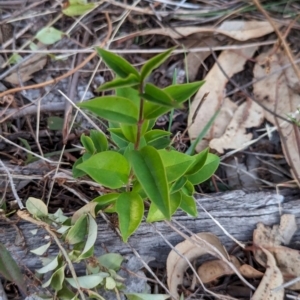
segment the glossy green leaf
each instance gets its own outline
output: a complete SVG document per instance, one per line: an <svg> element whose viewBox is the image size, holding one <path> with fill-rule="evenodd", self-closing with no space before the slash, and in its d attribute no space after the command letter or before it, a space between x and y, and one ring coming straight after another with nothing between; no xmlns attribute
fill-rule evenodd
<svg viewBox="0 0 300 300"><path fill-rule="evenodd" d="M135 143L137 138L137 134L138 126L136 125L134 125L120 124L120 129L121 127L122 132L127 140L133 143ZM148 127L148 120L147 120L145 121L144 121L141 127L140 137L141 135L142 137L145 133Z"/></svg>
<svg viewBox="0 0 300 300"><path fill-rule="evenodd" d="M185 184L187 182L187 178L184 176L182 177L181 177L176 181L173 183L170 189L170 192L171 194L176 192L180 190Z"/></svg>
<svg viewBox="0 0 300 300"><path fill-rule="evenodd" d="M26 202L26 207L30 214L38 218L46 217L48 214L48 209L45 203L41 200L30 196Z"/></svg>
<svg viewBox="0 0 300 300"><path fill-rule="evenodd" d="M126 98L133 102L138 109L139 109L140 105L140 98L138 90L134 89L130 87L124 87L122 88L116 88L116 95L122 97Z"/></svg>
<svg viewBox="0 0 300 300"><path fill-rule="evenodd" d="M163 164L161 157L158 152L153 146L147 146L138 151L134 150L130 156L130 162L135 174L143 189L151 201L154 202L157 207L163 214L167 219L171 219L170 197L169 193L169 189L166 176L166 171Z"/></svg>
<svg viewBox="0 0 300 300"><path fill-rule="evenodd" d="M117 253L109 253L102 255L99 258L98 256L98 261L99 261L101 265L107 269L111 269L117 271L121 268L121 265L124 259L125 258L121 255Z"/></svg>
<svg viewBox="0 0 300 300"><path fill-rule="evenodd" d="M116 152L112 151L106 151L94 155L89 159L76 167L82 170L85 172L93 179L97 182L107 187L114 189L119 188L126 184L128 180L130 169L129 163L124 156Z"/></svg>
<svg viewBox="0 0 300 300"><path fill-rule="evenodd" d="M96 202L99 206L99 208L102 208L113 203L115 203L120 194L118 193L109 193L98 197L94 199L93 198L93 202Z"/></svg>
<svg viewBox="0 0 300 300"><path fill-rule="evenodd" d="M194 158L194 162L193 163L187 171L186 174L189 175L193 174L199 171L204 165L207 159L208 153L209 153L209 149L207 148L205 149L196 155L192 156Z"/></svg>
<svg viewBox="0 0 300 300"><path fill-rule="evenodd" d="M73 16L79 16L83 15L94 8L95 7L95 3L89 3L85 4L74 4L70 5L66 8L62 10L62 11L64 15L72 17Z"/></svg>
<svg viewBox="0 0 300 300"><path fill-rule="evenodd" d="M64 34L63 32L58 30L53 27L45 27L38 31L38 32L35 37L37 39L42 43L46 45L50 45L55 43L60 40L61 40Z"/></svg>
<svg viewBox="0 0 300 300"><path fill-rule="evenodd" d="M182 188L181 191L187 195L188 196L193 196L195 192L194 185L189 181L188 180Z"/></svg>
<svg viewBox="0 0 300 300"><path fill-rule="evenodd" d="M82 156L82 161L84 162L88 160L89 158L93 156L91 153L86 152L86 154L85 152Z"/></svg>
<svg viewBox="0 0 300 300"><path fill-rule="evenodd" d="M170 296L169 295L159 294L149 294L137 293L133 293L129 294L125 293L126 296L128 300L165 300L170 298Z"/></svg>
<svg viewBox="0 0 300 300"><path fill-rule="evenodd" d="M126 60L120 56L113 53L100 48L96 47L97 53L101 56L103 60L119 77L124 78L128 77L130 74L134 74L137 78L141 78L137 70Z"/></svg>
<svg viewBox="0 0 300 300"><path fill-rule="evenodd" d="M203 81L199 82L191 83L176 85L172 85L163 89L163 91L167 92L173 100L177 102L177 104L181 104L184 102L191 96L200 88L203 83ZM152 119L157 118L171 110L172 108L168 107L164 107L153 103L147 102L146 102L144 106L144 118L147 119ZM178 94L177 92L178 89Z"/></svg>
<svg viewBox="0 0 300 300"><path fill-rule="evenodd" d="M123 154L125 158L129 161L130 159L130 155L131 151L135 149L134 143L129 143L127 147L125 147Z"/></svg>
<svg viewBox="0 0 300 300"><path fill-rule="evenodd" d="M169 132L157 129L153 129L155 130L151 130L145 133L144 137L146 141L147 145L152 146L157 149L163 149L167 147L170 143L170 137L171 133Z"/></svg>
<svg viewBox="0 0 300 300"><path fill-rule="evenodd" d="M141 73L142 81L149 76L152 71L153 70L160 66L171 54L174 49L175 48L172 48L168 50L155 56L146 62L141 69Z"/></svg>
<svg viewBox="0 0 300 300"><path fill-rule="evenodd" d="M78 260L79 261L84 258L84 259L89 257L93 255L93 251L95 242L96 242L97 236L98 227L96 222L94 218L89 214L88 215L88 234L86 242L83 250Z"/></svg>
<svg viewBox="0 0 300 300"><path fill-rule="evenodd" d="M201 183L205 181L211 177L217 169L219 165L220 159L219 157L213 154L209 153L208 154L208 155L204 165L199 171L191 175L187 175L188 180L193 184L196 185Z"/></svg>
<svg viewBox="0 0 300 300"><path fill-rule="evenodd" d="M155 119L165 114L173 109L174 108L170 107L163 106L149 102L145 102L144 105L144 119Z"/></svg>
<svg viewBox="0 0 300 300"><path fill-rule="evenodd" d="M80 287L86 289L92 289L99 285L104 279L105 278L109 276L109 274L104 272L98 272L100 273L89 275L88 275L77 277ZM72 278L65 278L68 283L74 288L77 288L76 281Z"/></svg>
<svg viewBox="0 0 300 300"><path fill-rule="evenodd" d="M73 165L72 170L72 174L74 178L78 178L83 176L87 174L84 171L77 169L77 166L83 162L83 157L80 157L80 158L76 160L76 161Z"/></svg>
<svg viewBox="0 0 300 300"><path fill-rule="evenodd" d="M2 243L0 243L0 272L1 276L7 280L16 284L25 295L27 291L27 289L24 280L24 278L19 267L13 258L10 253Z"/></svg>
<svg viewBox="0 0 300 300"><path fill-rule="evenodd" d="M132 191L138 193L144 200L147 199L148 196L147 195L143 189L143 188L140 183L139 181L135 180L132 187Z"/></svg>
<svg viewBox="0 0 300 300"><path fill-rule="evenodd" d="M148 222L154 222L164 220L166 219L162 213L152 201L146 220ZM181 201L181 193L179 192L177 192L170 195L170 199L171 215L172 215L175 213L179 206Z"/></svg>
<svg viewBox="0 0 300 300"><path fill-rule="evenodd" d="M97 90L98 92L101 91L109 90L119 88L130 87L135 86L139 84L139 78L134 74L130 74L125 78L117 78L109 82L102 84Z"/></svg>
<svg viewBox="0 0 300 300"><path fill-rule="evenodd" d="M148 121L148 125L147 132L152 130L156 123L156 119L151 119L149 120Z"/></svg>
<svg viewBox="0 0 300 300"><path fill-rule="evenodd" d="M108 149L108 141L104 133L101 132L97 130L90 130L90 138L91 138L96 149L96 151L97 153L105 151Z"/></svg>
<svg viewBox="0 0 300 300"><path fill-rule="evenodd" d="M174 107L178 107L178 104L170 97L168 93L167 93L163 90L150 83L147 83L144 88L144 91L140 96L146 100L153 103L164 106L172 108Z"/></svg>
<svg viewBox="0 0 300 300"><path fill-rule="evenodd" d="M116 210L118 214L119 218L119 225L122 237L124 242L127 242L129 237L134 233L140 224L144 214L144 204L142 199L139 194L132 192L123 192L118 198L116 202Z"/></svg>
<svg viewBox="0 0 300 300"><path fill-rule="evenodd" d="M111 134L111 137L112 139L120 149L124 148L128 146L129 142L124 135L121 128L110 128L108 129Z"/></svg>
<svg viewBox="0 0 300 300"><path fill-rule="evenodd" d="M87 109L94 113L98 116L108 120L127 124L136 124L138 120L138 110L136 106L128 99L122 97L114 96L104 96L102 97L98 97L88 101L83 102L78 104L79 107Z"/></svg>
<svg viewBox="0 0 300 300"><path fill-rule="evenodd" d="M87 215L82 215L75 223L70 229L66 237L66 242L72 245L75 244L82 242L84 240L87 233Z"/></svg>
<svg viewBox="0 0 300 300"><path fill-rule="evenodd" d="M193 196L189 196L184 193L185 192L180 192L182 197L181 198L180 208L187 213L192 216L195 217L199 214L198 213L195 200Z"/></svg>
<svg viewBox="0 0 300 300"><path fill-rule="evenodd" d="M166 170L166 171L168 182L172 182L176 180L185 174L185 173L192 164L194 160L193 159L193 158L189 156L174 150L168 151L164 149L160 149L162 150L158 150L158 152L161 157Z"/></svg>
<svg viewBox="0 0 300 300"><path fill-rule="evenodd" d="M190 83L183 84L179 84L171 85L165 88L164 87L164 91L168 93L171 97L173 99L178 103L180 104L186 101L187 100L196 93L205 82L206 81L199 81Z"/></svg>
<svg viewBox="0 0 300 300"><path fill-rule="evenodd" d="M87 152L93 154L97 151L96 150L93 142L91 138L90 137L83 134L82 134L80 139L82 144Z"/></svg>

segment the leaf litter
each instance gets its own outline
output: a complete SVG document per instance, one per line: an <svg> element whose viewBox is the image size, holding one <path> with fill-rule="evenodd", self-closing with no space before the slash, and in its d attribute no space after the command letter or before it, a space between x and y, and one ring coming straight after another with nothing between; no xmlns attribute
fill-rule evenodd
<svg viewBox="0 0 300 300"><path fill-rule="evenodd" d="M295 216L290 214L285 214L281 216L280 225L274 225L272 228L259 222L253 233L253 244L252 249L256 262L265 269L264 270L253 266L243 262L243 260L233 255L229 255L216 235L206 232L199 233L184 241L176 245L170 253L167 259L167 280L170 293L177 299L179 299L178 288L183 286L186 272L189 266L188 261L194 265L195 261L204 255L205 260L201 264L196 271L202 283L212 287L217 284L219 279L225 276L237 274L236 272L228 263L232 263L242 276L249 279L260 280L259 284L251 298L253 300L264 299L277 300L284 299L284 288L279 288L284 282L300 276L300 271L299 251L280 245L283 244L289 244L297 228ZM300 286L299 282L289 287L290 289L299 290ZM207 259L206 253L214 256L219 259ZM200 237L200 244L196 242Z"/></svg>
<svg viewBox="0 0 300 300"><path fill-rule="evenodd" d="M271 32L272 32L272 29L268 22L260 22L261 27L255 27L257 23L253 22L251 26L246 22L242 21L244 22L238 24L233 22L225 22L219 26L218 26L217 30L210 30L200 29L195 27L185 28L181 30L178 26L180 37L181 39L185 34L189 34L189 37L193 37L194 34L198 34L200 31L200 34L209 32L212 33L218 33L221 35L225 35L238 40L242 41L259 36L262 36ZM233 115L239 108L234 102L229 104L233 107L229 110L229 114ZM206 56L205 54L202 58L203 62L207 56L210 53L207 51ZM245 129L248 126L241 124L241 127ZM173 37L170 31L166 33L171 37ZM34 69L31 73L29 72L29 77L35 72ZM209 39L207 42L210 46L214 46L210 43ZM198 47L205 47L205 43ZM223 42L216 42L216 45L220 44ZM147 34L152 34L149 30ZM25 77L21 79L25 82ZM224 132L226 132L227 128L226 126ZM225 102L229 99L225 99L224 102ZM232 121L229 117L230 123ZM19 80L18 83L14 83L19 85ZM246 110L247 106L243 109ZM224 24L228 24L225 27ZM191 32L197 32L192 34ZM179 36L175 37L179 39ZM239 118L238 116L233 118ZM223 150L227 150L224 147ZM234 137L231 138L234 140ZM159 32L156 34L160 34ZM249 103L246 105L250 105ZM250 27L253 26L253 28Z"/></svg>

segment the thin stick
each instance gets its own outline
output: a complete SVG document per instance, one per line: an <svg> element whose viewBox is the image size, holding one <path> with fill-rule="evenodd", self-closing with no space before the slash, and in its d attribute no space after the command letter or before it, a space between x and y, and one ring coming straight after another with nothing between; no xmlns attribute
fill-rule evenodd
<svg viewBox="0 0 300 300"><path fill-rule="evenodd" d="M8 169L2 161L0 158L0 164L3 168L4 170L7 174L10 184L12 192L17 202L20 209L24 209L25 208L21 200L18 195L16 190L15 187L12 177L9 170Z"/></svg>

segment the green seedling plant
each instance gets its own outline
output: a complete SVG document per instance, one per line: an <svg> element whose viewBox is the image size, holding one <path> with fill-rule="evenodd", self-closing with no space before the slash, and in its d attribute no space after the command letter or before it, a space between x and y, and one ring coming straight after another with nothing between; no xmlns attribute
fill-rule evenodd
<svg viewBox="0 0 300 300"><path fill-rule="evenodd" d="M97 48L97 52L106 64L116 75L113 80L102 85L98 88L98 92L113 91L113 95L106 95L78 104L78 106L109 122L109 137L97 130L91 130L90 136L82 135L81 140L86 152L75 162L72 175L76 178L87 175L109 191L93 200L97 205L96 212L100 210L118 214L120 231L124 242L137 230L145 214L145 206L148 207L146 221L151 222L170 219L179 208L195 218L197 211L195 201L193 197L194 187L210 178L216 170L219 164L219 158L207 149L194 155L177 152L171 144L170 133L159 129L153 129L157 118L169 112L175 108L182 108L184 102L197 92L204 83L203 81L183 84L174 84L162 89L147 81L152 71L161 65L171 55L172 49L157 55L146 62L139 71L122 57L103 49Z"/></svg>

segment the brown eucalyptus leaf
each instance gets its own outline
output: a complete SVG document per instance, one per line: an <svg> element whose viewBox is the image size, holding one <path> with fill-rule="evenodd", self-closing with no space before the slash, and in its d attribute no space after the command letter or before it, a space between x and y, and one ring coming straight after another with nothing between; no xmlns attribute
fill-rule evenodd
<svg viewBox="0 0 300 300"><path fill-rule="evenodd" d="M196 150L199 152L208 147L209 141L215 138L220 138L224 133L237 107L238 106L229 99L224 99L224 95L225 87L228 81L222 70L221 71L216 62L205 78L205 83L197 93L192 103L188 119L189 136L192 141L196 139L199 134L222 104L221 111L209 130L203 140L198 143ZM231 77L236 73L242 71L247 58L251 58L258 47L252 47L250 48L246 48L235 51L228 50L221 53L218 58L218 62L226 74ZM207 93L208 95L202 104L202 100Z"/></svg>
<svg viewBox="0 0 300 300"><path fill-rule="evenodd" d="M267 258L267 262L266 269L265 273L262 279L251 300L279 300L284 299L284 289L275 292L273 289L283 284L283 277L279 268L277 267L275 258L273 256L268 250L264 249L262 249Z"/></svg>
<svg viewBox="0 0 300 300"><path fill-rule="evenodd" d="M205 262L198 268L197 272L200 278L203 283L208 283L215 280L220 277L226 275L231 275L235 273L226 261L220 260L213 260ZM236 267L238 269L240 268L241 264L238 259L234 256L230 256L231 261Z"/></svg>
<svg viewBox="0 0 300 300"><path fill-rule="evenodd" d="M300 106L299 84L299 80L296 75L292 66L288 68L283 69L283 66L289 64L289 60L284 53L278 52L274 55L271 49L269 52L260 54L257 58L257 63L254 68L254 77L253 92L256 99L269 109L269 111L265 111L265 116L268 121L277 126L273 112L276 112L284 118L290 116L300 121L299 114L296 114L297 110ZM281 136L283 151L287 161L290 166L295 166L290 170L297 181L300 182L300 152L298 147L297 138L299 135L299 128L290 123L278 119L279 127L279 132ZM255 80L263 77L274 71L278 71L277 73L271 74L262 80L256 81Z"/></svg>
<svg viewBox="0 0 300 300"><path fill-rule="evenodd" d="M43 69L46 64L47 60L47 57L43 54L36 54L31 58L23 64L21 64L17 71L12 72L9 76L5 77L5 81L15 85L19 85L21 81L22 82L26 82L32 78L34 73L38 71Z"/></svg>
<svg viewBox="0 0 300 300"><path fill-rule="evenodd" d="M242 264L244 265L240 266L239 270L242 275L247 278L259 278L263 277L264 274L261 272L257 270L251 266L247 264Z"/></svg>
<svg viewBox="0 0 300 300"><path fill-rule="evenodd" d="M178 39L197 33L202 33L221 34L232 38L241 41L245 41L254 38L260 37L275 31L268 21L253 21L237 20L231 21L225 21L220 25L217 28L196 26L176 27L175 28L167 27L146 30L140 31L135 32L126 36L126 39L131 38L138 36L151 35L164 35L174 39Z"/></svg>
<svg viewBox="0 0 300 300"><path fill-rule="evenodd" d="M226 129L225 133L221 137L212 139L209 144L210 148L217 150L221 154L223 154L225 149L239 149L243 147L252 139L253 135L252 133L247 133L247 128L256 127L260 126L264 119L264 110L256 103L250 99L249 99L241 105L240 105L234 113L232 118Z"/></svg>
<svg viewBox="0 0 300 300"><path fill-rule="evenodd" d="M226 250L218 238L218 237L210 233L199 233L193 236L189 239L182 242L176 245L175 248L185 259L179 255L173 249L169 254L167 260L167 281L169 289L172 295L177 299L179 299L179 295L177 291L177 286L183 283L183 279L184 273L189 266L186 260L192 261L201 256L205 254L211 254L215 256L219 256L213 248L220 252L225 259L229 259L229 257Z"/></svg>
<svg viewBox="0 0 300 300"><path fill-rule="evenodd" d="M200 66L204 64L204 60L210 55L211 55L211 51L209 49L208 51L194 52L189 52L186 57L186 69L188 74L187 75L189 79L190 83L191 82L195 80ZM185 39L179 41L181 45L182 44L188 49L192 48L213 47L217 46L221 44L222 43L215 38L211 36L207 37L203 37L203 34L194 34Z"/></svg>
<svg viewBox="0 0 300 300"><path fill-rule="evenodd" d="M254 256L257 262L264 266L265 266L266 259L263 251L259 249L260 247L270 249L272 249L268 251L274 251L279 248L282 243L287 244L297 229L296 221L295 220L295 216L291 214L285 214L281 216L280 226L274 224L272 228L261 223L258 223L256 228L253 233L253 241L254 245L258 247L254 252Z"/></svg>
<svg viewBox="0 0 300 300"><path fill-rule="evenodd" d="M294 249L289 248L284 246L279 246L272 249L272 252L276 260L278 266L284 277L285 281L289 281L295 278L300 277L300 260L299 251ZM299 290L300 288L300 282L297 283L291 286L289 286L289 289L295 290Z"/></svg>

